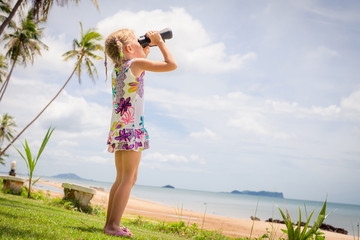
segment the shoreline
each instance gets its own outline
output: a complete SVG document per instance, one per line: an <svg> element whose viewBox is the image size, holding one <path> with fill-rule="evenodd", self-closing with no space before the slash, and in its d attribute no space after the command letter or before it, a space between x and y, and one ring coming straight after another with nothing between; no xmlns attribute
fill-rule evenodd
<svg viewBox="0 0 360 240"><path fill-rule="evenodd" d="M267 227L277 238L286 236L280 229L286 229L285 224L270 223L262 221L255 221L244 219L225 217L202 213L189 210L176 208L145 200L130 197L130 198L124 213L124 218L133 218L139 216L160 221L173 222L183 221L187 224L191 224L196 223L200 229L202 225L205 230L216 231L224 235L232 237L249 237L253 225L252 237L260 237L266 233ZM96 193L91 201L91 204L96 205L100 205L106 209L109 195L109 193L98 188L96 188ZM355 238L350 235L346 235L322 230L324 233L327 240L352 240ZM49 181L39 181L38 183L58 189L62 191L61 183ZM62 193L49 190L51 199L57 197L62 198L64 193ZM43 190L35 187L35 189Z"/></svg>

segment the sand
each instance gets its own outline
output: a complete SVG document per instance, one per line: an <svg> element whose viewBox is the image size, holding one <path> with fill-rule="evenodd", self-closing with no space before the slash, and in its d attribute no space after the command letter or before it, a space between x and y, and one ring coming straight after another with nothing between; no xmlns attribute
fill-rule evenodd
<svg viewBox="0 0 360 240"><path fill-rule="evenodd" d="M281 236L285 238L285 236L280 229L286 229L285 225L260 221L255 221L244 219L231 218L218 216L196 212L184 209L182 210L176 207L172 207L152 202L131 197L125 211L124 216L128 218L136 218L139 216L155 220L164 221L170 221L177 222L181 220L188 224L196 223L201 229L202 225L205 230L215 230L227 236L236 237L249 237L253 225L252 237L259 237L266 233L266 228L277 237ZM92 204L103 206L106 208L109 195L109 193L97 188L97 192L91 201ZM346 235L325 231L321 231L325 233L326 240L354 240L353 236ZM62 189L61 183L46 181L39 181L39 183ZM64 194L50 191L51 197L58 197L62 198Z"/></svg>

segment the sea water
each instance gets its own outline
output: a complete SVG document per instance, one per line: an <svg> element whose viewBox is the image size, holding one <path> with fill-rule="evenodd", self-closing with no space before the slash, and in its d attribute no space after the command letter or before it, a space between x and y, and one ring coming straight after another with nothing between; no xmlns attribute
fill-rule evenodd
<svg viewBox="0 0 360 240"><path fill-rule="evenodd" d="M174 208L174 214L179 213L182 209L186 209L203 213L227 217L245 219L250 219L250 216L255 216L264 221L270 218L277 219L282 219L281 215L278 209L279 206L284 212L288 210L293 222L297 222L299 218L299 206L301 209L302 222L306 222L307 218L315 208L312 219L309 223L313 224L317 217L324 203L322 202L303 200L275 198L215 192L165 188L159 187L135 185L131 193L131 197L150 201L170 206ZM327 202L326 214L331 213L323 222L338 228L343 228L348 231L348 235L354 235L357 231L358 225L360 221L360 205L355 205ZM68 182L78 184L85 186L102 188L106 191L110 190L112 183L92 181L76 180L69 180L53 178L42 178L41 180L47 180L55 182ZM61 190L45 185L37 184L37 187L53 191L62 192Z"/></svg>

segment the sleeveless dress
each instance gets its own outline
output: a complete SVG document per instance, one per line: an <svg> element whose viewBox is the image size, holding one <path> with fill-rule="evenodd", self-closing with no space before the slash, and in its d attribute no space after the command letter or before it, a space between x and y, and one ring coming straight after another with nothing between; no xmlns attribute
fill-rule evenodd
<svg viewBox="0 0 360 240"><path fill-rule="evenodd" d="M134 59L125 62L120 68L114 68L112 75L112 84L113 108L109 135L107 143L109 152L113 152L119 150L127 150L142 151L149 148L149 136L144 124L144 79L145 71L138 78L133 75L131 71L131 65Z"/></svg>

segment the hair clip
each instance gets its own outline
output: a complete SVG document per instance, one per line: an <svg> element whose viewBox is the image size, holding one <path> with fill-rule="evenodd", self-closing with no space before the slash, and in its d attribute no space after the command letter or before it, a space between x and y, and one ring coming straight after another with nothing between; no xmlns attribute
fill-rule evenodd
<svg viewBox="0 0 360 240"><path fill-rule="evenodd" d="M123 52L120 52L120 58L121 60L124 56L123 57Z"/></svg>

